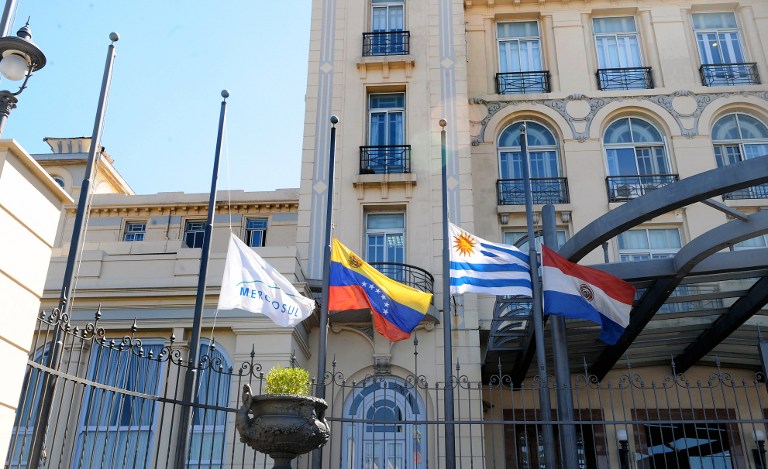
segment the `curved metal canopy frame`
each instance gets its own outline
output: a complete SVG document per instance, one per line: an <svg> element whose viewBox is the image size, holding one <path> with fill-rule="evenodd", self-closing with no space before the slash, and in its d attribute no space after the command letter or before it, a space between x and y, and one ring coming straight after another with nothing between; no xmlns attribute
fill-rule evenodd
<svg viewBox="0 0 768 469"><path fill-rule="evenodd" d="M708 271L724 272L742 270L755 259L755 251L748 256L738 252L717 253L736 243L768 232L768 212L761 211L747 216L733 210L729 214L737 213L737 218L696 238L680 249L673 259L661 259L652 262L608 264L596 267L617 274L624 279L652 281L633 309L629 325L617 344L605 347L589 370L601 379L613 367L684 278L704 265ZM763 156L691 176L630 201L598 218L574 235L558 252L574 263L617 235L657 216L697 202L702 202L725 211L725 207L709 198L768 182L768 165ZM679 367L689 368L768 302L768 276L760 280L704 333L677 358ZM533 327L528 333L512 374L514 382L519 382L527 372L533 355ZM767 266L768 248L756 257L764 261L756 266Z"/></svg>

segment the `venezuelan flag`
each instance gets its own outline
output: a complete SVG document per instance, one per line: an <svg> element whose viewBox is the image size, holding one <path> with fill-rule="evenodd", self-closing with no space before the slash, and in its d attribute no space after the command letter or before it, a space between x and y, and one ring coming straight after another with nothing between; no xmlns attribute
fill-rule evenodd
<svg viewBox="0 0 768 469"><path fill-rule="evenodd" d="M392 341L406 340L412 331L423 319L429 307L432 295L400 283L385 276L365 262L335 238L333 239L330 272L329 311L338 311L358 309L371 309L374 324L378 332Z"/></svg>

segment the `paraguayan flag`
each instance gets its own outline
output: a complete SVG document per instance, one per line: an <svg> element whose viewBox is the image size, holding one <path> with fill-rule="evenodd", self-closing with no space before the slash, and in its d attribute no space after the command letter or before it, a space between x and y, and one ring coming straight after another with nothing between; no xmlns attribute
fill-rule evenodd
<svg viewBox="0 0 768 469"><path fill-rule="evenodd" d="M495 295L509 295L532 296L532 287L530 270L529 257L514 246L494 243L479 238L463 230L454 224L449 224L450 244L450 289L452 294L459 294L468 292Z"/></svg>
<svg viewBox="0 0 768 469"><path fill-rule="evenodd" d="M263 260L255 251L240 240L231 232L218 306L218 310L238 309L266 315L278 325L285 327L293 327L311 315L315 306L315 301L300 294L292 284L275 269Z"/></svg>

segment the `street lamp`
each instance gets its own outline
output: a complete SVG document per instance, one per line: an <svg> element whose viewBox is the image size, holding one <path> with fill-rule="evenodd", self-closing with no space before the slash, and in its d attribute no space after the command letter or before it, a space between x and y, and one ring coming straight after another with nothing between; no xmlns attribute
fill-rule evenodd
<svg viewBox="0 0 768 469"><path fill-rule="evenodd" d="M16 36L8 36L0 38L0 74L10 81L23 81L17 92L11 92L7 90L0 91L0 135L1 137L7 119L11 111L15 108L18 101L17 97L24 89L33 72L44 67L46 63L46 58L42 51L31 41L32 37L28 22L18 31Z"/></svg>
<svg viewBox="0 0 768 469"><path fill-rule="evenodd" d="M628 437L627 430L623 428L619 428L616 433L616 437L619 443L619 460L621 469L629 469L629 460Z"/></svg>
<svg viewBox="0 0 768 469"><path fill-rule="evenodd" d="M766 469L766 460L765 447L766 435L764 431L760 429L755 429L753 432L753 437L755 441L757 447L752 450L755 463L755 467L759 469Z"/></svg>

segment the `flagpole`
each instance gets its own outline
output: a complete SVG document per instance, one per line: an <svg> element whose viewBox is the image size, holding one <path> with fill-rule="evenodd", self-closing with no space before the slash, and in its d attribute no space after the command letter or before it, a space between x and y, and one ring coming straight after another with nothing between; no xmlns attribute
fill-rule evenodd
<svg viewBox="0 0 768 469"><path fill-rule="evenodd" d="M444 365L445 393L444 398L445 436L445 469L454 469L456 464L455 453L454 401L452 375L452 343L451 320L450 271L450 250L447 190L447 175L446 126L448 122L444 119L440 119L439 124L441 128L441 158L442 180L443 251L443 317Z"/></svg>
<svg viewBox="0 0 768 469"><path fill-rule="evenodd" d="M89 210L89 200L91 193L91 181L94 176L94 171L101 153L100 145L107 99L110 87L113 67L116 55L115 44L119 39L119 35L113 31L109 36L111 43L108 47L108 52L104 69L101 87L84 176L80 189L80 193L66 265L59 300L59 316L56 322L46 365L55 370L59 370L63 345L63 328L69 323L69 312L74 284L76 259L80 248L80 241L86 221L86 216ZM28 468L37 468L41 463L44 447L44 443L57 381L59 379L45 372L39 416L35 425L28 463Z"/></svg>
<svg viewBox="0 0 768 469"><path fill-rule="evenodd" d="M331 254L332 212L335 150L336 142L336 124L340 123L337 115L331 115L330 120L331 124L328 175L328 195L326 207L325 234L325 245L323 261L321 304L319 323L319 347L315 396L325 400L325 381L327 353L327 336ZM312 451L312 469L322 469L322 447Z"/></svg>
<svg viewBox="0 0 768 469"><path fill-rule="evenodd" d="M540 410L545 451L545 464L547 469L556 469L556 458L554 432L551 423L551 405L548 382L545 349L543 316L541 298L541 284L538 273L538 261L536 247L536 239L534 233L533 210L529 157L527 147L527 132L526 125L522 124L520 130L520 143L523 162L522 168L523 172L529 252L529 259L531 271L532 289L532 316L535 340L539 382L539 390Z"/></svg>
<svg viewBox="0 0 768 469"><path fill-rule="evenodd" d="M212 228L215 212L218 172L226 113L226 100L229 96L228 90L224 90L220 93L223 99L221 103L218 131L213 168L207 218L204 235L198 281L196 300L189 348L186 377L182 403L183 407L180 416L178 441L177 445L175 467L179 469L185 469L188 438L188 429L192 414L197 378L197 369L199 358L199 345L205 297L206 281L212 237Z"/></svg>
<svg viewBox="0 0 768 469"><path fill-rule="evenodd" d="M574 410L570 374L566 322L564 316L552 315L550 319L552 330L552 338L554 358L554 366L555 380L557 384L556 393L558 416L559 421L574 421ZM559 426L559 438L561 458L564 469L576 469L578 463L576 430L575 425L566 423ZM547 203L542 210L542 216L544 244L554 250L558 251L555 209L553 205Z"/></svg>

